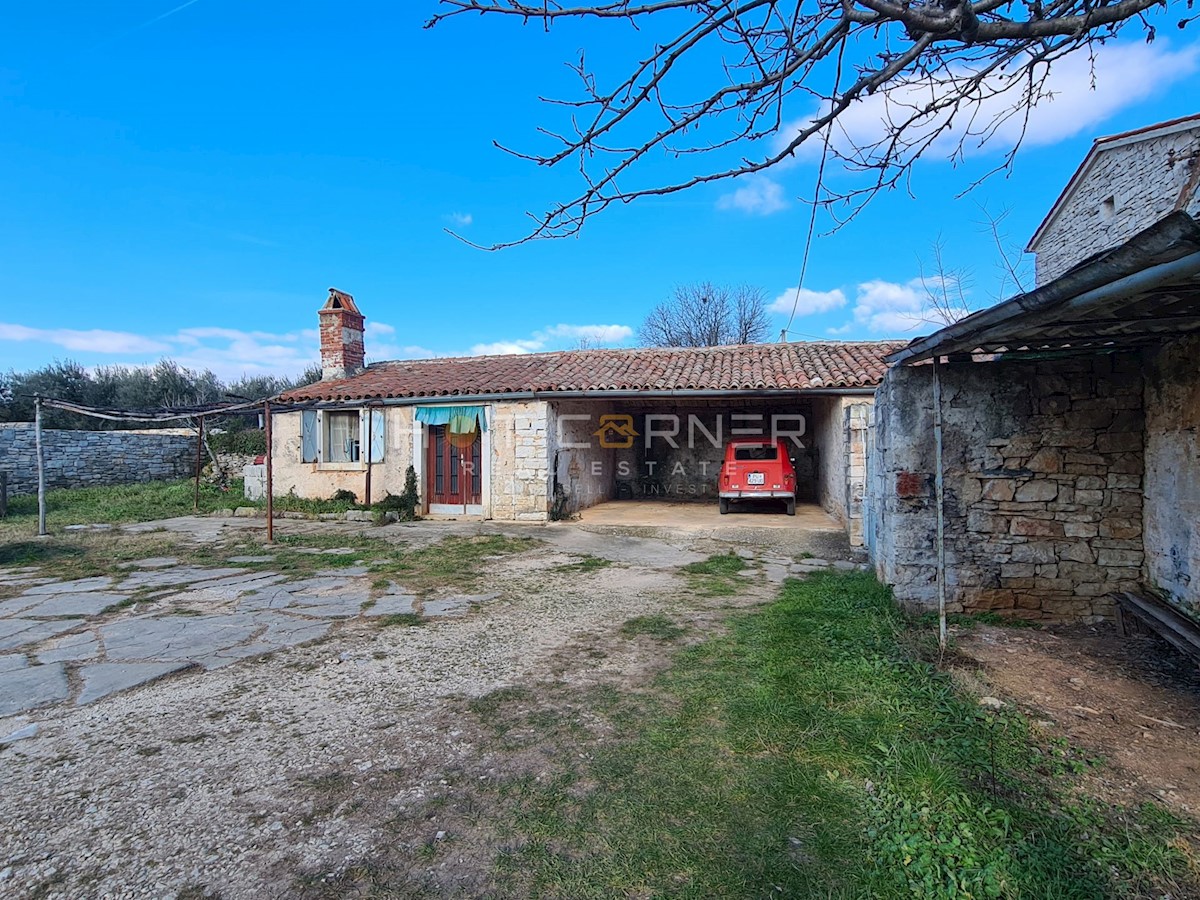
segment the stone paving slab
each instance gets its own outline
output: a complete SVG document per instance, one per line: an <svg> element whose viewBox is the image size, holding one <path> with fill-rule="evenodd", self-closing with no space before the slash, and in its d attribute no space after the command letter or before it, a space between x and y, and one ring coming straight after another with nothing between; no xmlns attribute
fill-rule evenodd
<svg viewBox="0 0 1200 900"><path fill-rule="evenodd" d="M241 614L192 617L180 616L165 616L160 618L140 617L101 626L99 630L105 646L107 658L114 660L157 660L161 661L198 660L248 640L260 627L251 616Z"/></svg>
<svg viewBox="0 0 1200 900"><path fill-rule="evenodd" d="M8 654L6 655L0 655L0 673L11 671L18 669L28 668L29 664L27 658L21 654Z"/></svg>
<svg viewBox="0 0 1200 900"><path fill-rule="evenodd" d="M100 651L100 645L96 635L91 630L76 634L68 635L61 639L51 648L38 652L37 657L41 663L59 662L71 662L88 660L97 656Z"/></svg>
<svg viewBox="0 0 1200 900"><path fill-rule="evenodd" d="M108 576L99 576L67 581L55 581L34 586L24 592L24 596L46 594L77 593L81 592L102 591L112 586L114 580Z"/></svg>
<svg viewBox="0 0 1200 900"><path fill-rule="evenodd" d="M409 595L388 595L378 599L374 605L362 611L364 616L380 616L412 613L416 612L416 597Z"/></svg>
<svg viewBox="0 0 1200 900"><path fill-rule="evenodd" d="M65 700L70 696L65 667L61 662L45 665L8 670L0 680L0 716L6 716Z"/></svg>
<svg viewBox="0 0 1200 900"><path fill-rule="evenodd" d="M10 650L39 642L74 629L84 624L84 620L78 619L43 621L24 619L0 619L0 650Z"/></svg>
<svg viewBox="0 0 1200 900"><path fill-rule="evenodd" d="M76 701L76 705L85 705L117 692L148 683L169 674L193 667L192 662L148 662L146 663L101 663L84 666L80 671L83 687Z"/></svg>
<svg viewBox="0 0 1200 900"><path fill-rule="evenodd" d="M123 568L155 569L171 567L177 566L179 562L177 558L171 557L151 557L122 564Z"/></svg>
<svg viewBox="0 0 1200 900"><path fill-rule="evenodd" d="M179 566L179 567L157 570L134 572L121 582L121 588L125 590L148 587L166 587L184 584L188 585L205 580L212 580L247 573L244 568L206 568L195 566Z"/></svg>
<svg viewBox="0 0 1200 900"><path fill-rule="evenodd" d="M105 591L91 591L87 592L58 594L50 597L22 612L23 617L44 618L59 616L95 616L110 606L118 604L128 599L130 595Z"/></svg>
<svg viewBox="0 0 1200 900"><path fill-rule="evenodd" d="M253 563L272 563L275 559L274 555L241 555L228 557L228 561L232 563L242 563L246 564Z"/></svg>

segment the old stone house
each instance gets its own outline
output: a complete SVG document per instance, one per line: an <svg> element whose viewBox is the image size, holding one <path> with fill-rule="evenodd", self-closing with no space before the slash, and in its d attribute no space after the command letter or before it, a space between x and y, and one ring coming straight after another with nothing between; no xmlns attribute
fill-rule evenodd
<svg viewBox="0 0 1200 900"><path fill-rule="evenodd" d="M936 607L941 570L948 610L990 610L1026 618L1101 618L1113 614L1112 591L1152 592L1184 608L1200 608L1200 232L1200 115L1097 141L1029 245L1037 254L1037 287L916 341L890 358L893 364L876 397L866 535L878 571L907 605Z"/></svg>
<svg viewBox="0 0 1200 900"><path fill-rule="evenodd" d="M726 437L748 434L777 434L791 442L798 472L800 501L818 502L860 536L861 502L865 484L865 441L869 404L886 368L883 358L903 345L895 342L780 343L686 349L610 349L382 362L364 366L363 317L351 296L333 289L320 315L323 381L282 394L273 422L272 456L275 493L324 498L348 489L360 499L375 498L401 491L407 466L415 467L424 513L540 522L612 499L689 499L716 504L715 485Z"/></svg>

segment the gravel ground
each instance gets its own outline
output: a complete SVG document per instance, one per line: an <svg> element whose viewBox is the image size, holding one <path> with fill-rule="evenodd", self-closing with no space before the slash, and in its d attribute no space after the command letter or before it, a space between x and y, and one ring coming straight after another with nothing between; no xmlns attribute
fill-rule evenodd
<svg viewBox="0 0 1200 900"><path fill-rule="evenodd" d="M464 701L513 685L605 683L635 689L665 658L665 649L618 637L619 627L631 617L663 612L691 625L700 636L721 621L715 607L730 605L730 598L703 600L690 594L677 566L702 558L701 552L653 538L591 533L579 528L513 529L548 542L531 552L497 561L486 586L501 596L463 618L434 621L420 627L384 626L359 620L338 627L324 640L192 677L180 674L82 708L56 707L37 714L38 735L0 748L0 896L57 898L192 897L296 897L301 880L331 877L372 857L396 832L384 825L399 818L434 842L440 832L424 801L466 770L486 779L489 749L463 720ZM773 592L770 563L751 574L733 606L763 602ZM562 569L585 552L618 561L593 571ZM455 526L430 526L430 534L455 533ZM705 540L695 545L706 554L714 548Z"/></svg>

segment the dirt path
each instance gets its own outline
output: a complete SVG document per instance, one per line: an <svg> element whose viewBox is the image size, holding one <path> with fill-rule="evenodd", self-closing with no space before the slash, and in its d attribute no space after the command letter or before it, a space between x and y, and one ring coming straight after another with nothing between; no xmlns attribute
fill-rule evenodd
<svg viewBox="0 0 1200 900"><path fill-rule="evenodd" d="M603 737L604 722L577 701L588 692L637 692L664 663L675 645L621 630L631 618L659 615L686 627L683 640L698 640L718 626L728 608L763 603L775 593L764 566L740 580L737 597L699 597L688 590L677 566L703 556L661 541L574 531L556 535L533 551L495 561L486 587L500 597L465 617L406 627L354 621L320 641L192 677L178 675L85 707L55 707L38 714L39 735L0 749L0 895L16 897L293 897L345 882L348 872L369 872L381 859L402 860L414 882L441 892L475 891L486 881L498 848L492 837L470 837L470 810L446 805L461 779L501 779L543 771L556 746L542 734L563 727L578 732L580 746ZM531 723L497 730L488 715L506 697L540 710ZM571 568L584 552L625 561L592 569Z"/></svg>
<svg viewBox="0 0 1200 900"><path fill-rule="evenodd" d="M1090 777L1089 786L1098 796L1129 805L1155 800L1180 813L1200 818L1200 672L1183 657L1150 637L1120 638L1111 625L1019 629L984 626L958 636L961 652L981 665L991 692L1024 708L1050 732L1097 753L1111 766Z"/></svg>

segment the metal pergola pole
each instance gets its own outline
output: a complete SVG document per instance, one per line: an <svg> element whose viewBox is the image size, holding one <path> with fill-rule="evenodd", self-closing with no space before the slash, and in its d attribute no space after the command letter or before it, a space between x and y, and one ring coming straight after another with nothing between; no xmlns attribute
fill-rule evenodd
<svg viewBox="0 0 1200 900"><path fill-rule="evenodd" d="M272 438L272 426L270 402L264 400L264 435L266 447L265 465L266 469L267 543L273 543L273 476L272 459L273 455Z"/></svg>
<svg viewBox="0 0 1200 900"><path fill-rule="evenodd" d="M46 521L46 494L44 452L42 426L42 401L39 395L35 400L35 439L38 475L38 536L47 536Z"/></svg>
<svg viewBox="0 0 1200 900"><path fill-rule="evenodd" d="M946 587L944 487L943 464L943 433L942 396L940 374L940 360L936 355L933 359L933 406L935 453L935 498L936 502L937 580L938 613L939 621L939 649L945 651L947 641Z"/></svg>

